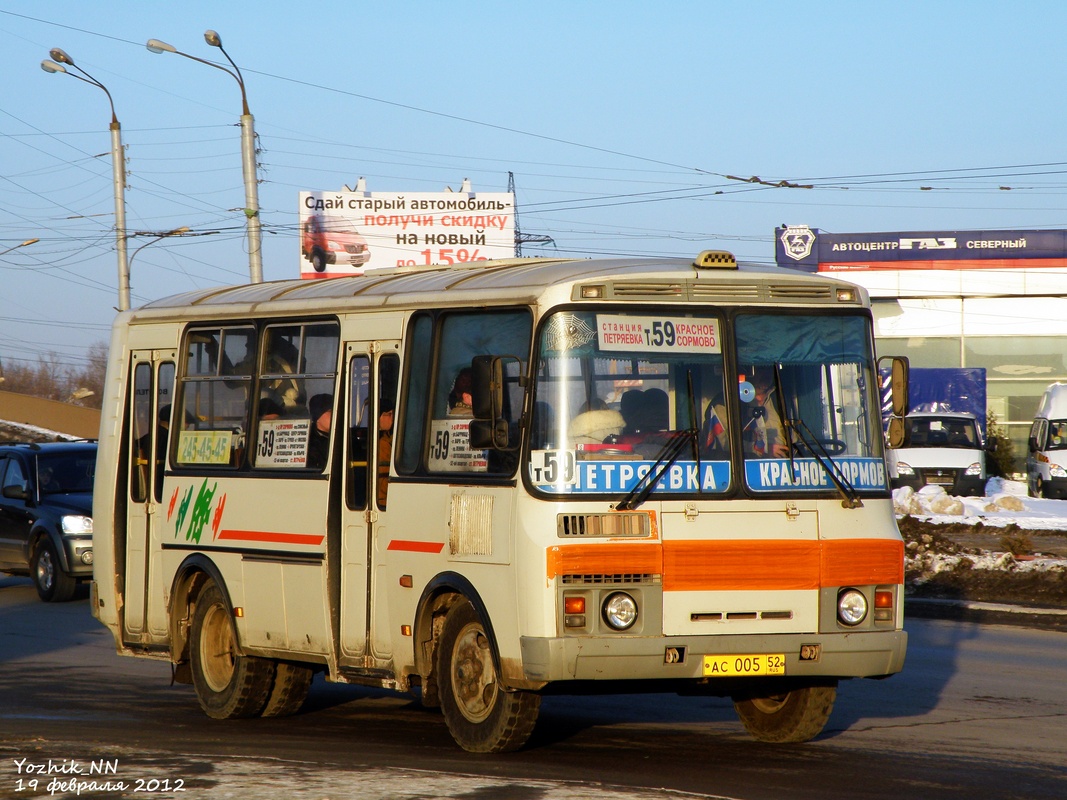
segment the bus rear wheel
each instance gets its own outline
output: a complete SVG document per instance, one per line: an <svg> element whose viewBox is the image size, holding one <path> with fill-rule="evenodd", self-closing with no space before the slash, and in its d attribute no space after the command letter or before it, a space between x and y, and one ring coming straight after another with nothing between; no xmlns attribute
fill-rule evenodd
<svg viewBox="0 0 1067 800"><path fill-rule="evenodd" d="M451 608L446 616L436 654L441 707L448 729L457 743L467 751L482 753L510 752L521 748L534 730L539 710L540 695L525 691L506 691L500 684L489 638L475 609L469 601L462 600Z"/></svg>
<svg viewBox="0 0 1067 800"><path fill-rule="evenodd" d="M736 712L747 731L758 741L773 743L796 743L809 741L822 731L831 713L836 696L836 680L826 684L805 686L782 692L770 694L735 696L733 700Z"/></svg>
<svg viewBox="0 0 1067 800"><path fill-rule="evenodd" d="M198 596L192 622L190 649L192 678L200 705L208 716L217 719L247 718L260 714L268 699L275 673L274 663L267 659L238 654L236 633L229 608L221 589L213 582L209 582Z"/></svg>
<svg viewBox="0 0 1067 800"><path fill-rule="evenodd" d="M260 714L264 717L280 717L293 715L300 709L308 694L313 676L313 670L308 667L287 662L277 662L273 684L265 706Z"/></svg>

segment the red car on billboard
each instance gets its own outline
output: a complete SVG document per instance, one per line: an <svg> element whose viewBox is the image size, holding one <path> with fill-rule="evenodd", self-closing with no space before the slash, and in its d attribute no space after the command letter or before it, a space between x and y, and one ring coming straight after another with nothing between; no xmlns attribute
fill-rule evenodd
<svg viewBox="0 0 1067 800"><path fill-rule="evenodd" d="M312 215L307 218L302 226L301 245L301 253L311 264L315 272L320 273L325 272L327 265L335 264L361 267L369 261L370 253L366 241L350 221L342 217ZM355 274L363 273L360 268Z"/></svg>

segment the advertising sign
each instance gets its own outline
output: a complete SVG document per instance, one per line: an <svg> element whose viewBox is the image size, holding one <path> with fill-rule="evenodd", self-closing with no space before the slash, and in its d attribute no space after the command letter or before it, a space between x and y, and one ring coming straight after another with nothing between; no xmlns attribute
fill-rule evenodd
<svg viewBox="0 0 1067 800"><path fill-rule="evenodd" d="M301 278L320 278L361 275L366 269L435 264L448 265L515 257L515 246L513 193L462 192L420 193L318 192L304 191L299 194Z"/></svg>
<svg viewBox="0 0 1067 800"><path fill-rule="evenodd" d="M1001 269L1067 266L1067 230L994 230L861 233L831 234L803 224L778 227L775 232L776 262L779 266L813 272L928 269L951 270L992 268Z"/></svg>

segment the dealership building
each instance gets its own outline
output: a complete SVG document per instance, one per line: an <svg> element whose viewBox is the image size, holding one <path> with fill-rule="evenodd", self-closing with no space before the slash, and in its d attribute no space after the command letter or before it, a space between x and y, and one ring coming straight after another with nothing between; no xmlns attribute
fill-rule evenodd
<svg viewBox="0 0 1067 800"><path fill-rule="evenodd" d="M1016 471L1023 472L1027 437L1041 395L1049 383L1067 379L1067 231L1047 230L940 231L831 234L806 226L782 226L775 231L777 265L830 275L864 286L871 296L878 356L907 355L913 367L961 367L985 369L988 409L994 412L1014 442Z"/></svg>

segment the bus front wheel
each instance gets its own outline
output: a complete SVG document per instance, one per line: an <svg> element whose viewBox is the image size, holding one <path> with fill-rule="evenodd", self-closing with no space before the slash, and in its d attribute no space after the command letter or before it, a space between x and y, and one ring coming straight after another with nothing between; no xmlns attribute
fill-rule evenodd
<svg viewBox="0 0 1067 800"><path fill-rule="evenodd" d="M238 654L235 630L229 607L220 588L213 582L209 582L198 596L192 622L190 649L192 676L199 703L208 716L217 719L245 718L259 715L264 708L274 679L274 664L271 660Z"/></svg>
<svg viewBox="0 0 1067 800"><path fill-rule="evenodd" d="M508 752L520 749L535 728L541 696L527 691L507 691L501 686L494 662L491 644L478 614L469 601L462 600L451 608L446 616L437 650L437 671L442 712L449 730L456 742L467 751L482 753Z"/></svg>
<svg viewBox="0 0 1067 800"><path fill-rule="evenodd" d="M735 696L733 700L736 712L747 731L758 741L774 743L796 743L809 741L822 731L831 713L836 696L836 680L826 684L806 686L778 693L770 694Z"/></svg>

